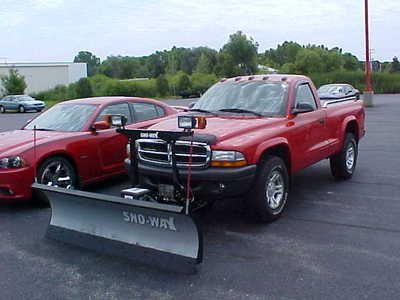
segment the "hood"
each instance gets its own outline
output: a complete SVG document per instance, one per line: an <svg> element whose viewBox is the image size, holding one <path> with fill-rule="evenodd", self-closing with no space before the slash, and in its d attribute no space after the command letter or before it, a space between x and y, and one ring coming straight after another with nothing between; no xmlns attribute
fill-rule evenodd
<svg viewBox="0 0 400 300"><path fill-rule="evenodd" d="M25 151L26 151L34 147L33 138L34 134L32 130L13 130L15 131L1 132L0 135L0 157L11 155L18 155ZM56 132L44 131L36 131L36 145L38 146L45 143L65 138L71 135L76 135L77 133Z"/></svg>
<svg viewBox="0 0 400 300"><path fill-rule="evenodd" d="M282 120L278 118L256 117L234 117L230 115L226 117L222 116L206 116L207 121L207 125L205 129L195 130L195 133L202 134L207 134L215 136L217 138L217 142L221 142L228 139L244 134L246 134L259 128L264 128L267 126L272 126ZM151 126L149 129L156 130L165 130L176 131L183 130L178 128L178 124L177 116Z"/></svg>

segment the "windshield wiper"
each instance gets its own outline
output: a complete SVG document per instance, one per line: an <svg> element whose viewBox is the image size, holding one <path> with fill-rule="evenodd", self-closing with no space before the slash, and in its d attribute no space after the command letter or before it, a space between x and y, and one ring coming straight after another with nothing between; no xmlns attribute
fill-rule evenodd
<svg viewBox="0 0 400 300"><path fill-rule="evenodd" d="M224 108L226 109L221 109L217 111L225 112L242 113L248 113L258 116L265 116L260 113L249 110L238 108Z"/></svg>
<svg viewBox="0 0 400 300"><path fill-rule="evenodd" d="M54 129L42 128L36 128L36 131L56 131ZM34 130L33 128L32 130Z"/></svg>
<svg viewBox="0 0 400 300"><path fill-rule="evenodd" d="M193 111L197 112L208 113L213 114L215 113L207 110L206 110L198 108L194 108L196 109L189 109L189 111Z"/></svg>

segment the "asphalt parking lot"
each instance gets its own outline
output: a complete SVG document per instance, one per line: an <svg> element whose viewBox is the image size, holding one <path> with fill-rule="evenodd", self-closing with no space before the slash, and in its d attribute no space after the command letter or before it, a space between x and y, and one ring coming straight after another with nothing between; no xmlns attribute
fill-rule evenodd
<svg viewBox="0 0 400 300"><path fill-rule="evenodd" d="M205 240L204 262L197 274L188 276L166 272L133 263L124 259L103 255L43 239L50 215L50 208L29 205L0 205L0 299L242 299L398 299L400 292L400 123L400 95L377 95L375 99L376 107L367 109L367 135L361 143L357 171L351 181L335 182L330 175L328 162L324 161L295 175L289 206L282 218L273 224L265 225L248 224L242 217L237 207L238 199L228 199L217 204L213 211L202 220ZM0 114L0 131L19 127L34 114ZM125 178L118 178L100 186L94 186L89 190L113 194L119 192L120 188L129 185Z"/></svg>

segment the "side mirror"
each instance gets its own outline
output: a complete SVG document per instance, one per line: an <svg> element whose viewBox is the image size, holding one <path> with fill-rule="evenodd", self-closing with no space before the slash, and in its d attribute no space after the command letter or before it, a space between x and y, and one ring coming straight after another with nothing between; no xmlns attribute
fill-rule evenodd
<svg viewBox="0 0 400 300"><path fill-rule="evenodd" d="M109 129L111 128L109 123L105 121L97 121L99 122L95 122L92 126L93 127L91 127L93 131L104 130Z"/></svg>
<svg viewBox="0 0 400 300"><path fill-rule="evenodd" d="M302 113L305 113L314 111L314 107L308 103L299 103L296 108L293 108L292 110L292 114L295 115Z"/></svg>
<svg viewBox="0 0 400 300"><path fill-rule="evenodd" d="M188 106L189 109L193 108L196 103L197 102L191 102Z"/></svg>

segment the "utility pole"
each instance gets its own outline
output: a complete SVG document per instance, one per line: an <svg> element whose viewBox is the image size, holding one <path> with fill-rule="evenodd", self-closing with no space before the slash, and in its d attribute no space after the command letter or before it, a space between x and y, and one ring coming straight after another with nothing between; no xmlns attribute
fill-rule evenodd
<svg viewBox="0 0 400 300"><path fill-rule="evenodd" d="M364 106L369 107L373 106L373 97L374 93L372 88L371 69L370 55L369 40L369 11L368 0L365 0L365 48L366 52L365 71L365 80L364 101Z"/></svg>

